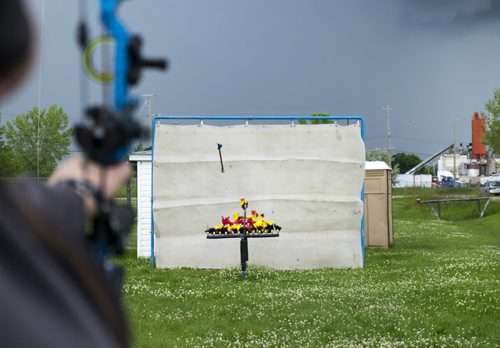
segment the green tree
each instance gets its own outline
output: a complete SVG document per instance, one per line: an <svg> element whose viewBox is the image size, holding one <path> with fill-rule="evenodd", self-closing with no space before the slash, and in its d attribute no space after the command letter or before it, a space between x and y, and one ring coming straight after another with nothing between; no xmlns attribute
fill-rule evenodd
<svg viewBox="0 0 500 348"><path fill-rule="evenodd" d="M417 165L422 161L417 155L409 153L405 153L401 152L396 154L392 157L392 162L393 166L398 165L400 172L404 173L406 172Z"/></svg>
<svg viewBox="0 0 500 348"><path fill-rule="evenodd" d="M0 150L1 150L5 147L4 134L5 131L4 128L1 123L2 119L2 115L0 113Z"/></svg>
<svg viewBox="0 0 500 348"><path fill-rule="evenodd" d="M485 134L484 141L494 153L500 153L500 89L495 88L493 92L493 98L489 100L485 103L486 113L481 113L483 117L487 120L487 126L485 130Z"/></svg>
<svg viewBox="0 0 500 348"><path fill-rule="evenodd" d="M383 149L376 148L371 150L366 151L366 161L381 161L387 163L388 154L387 150ZM392 175L391 177L392 185L393 185L397 184L396 175L400 174L399 164L392 162Z"/></svg>
<svg viewBox="0 0 500 348"><path fill-rule="evenodd" d="M143 145L142 141L138 141L140 142L135 146L134 151L135 152L144 151L145 149L144 145Z"/></svg>
<svg viewBox="0 0 500 348"><path fill-rule="evenodd" d="M37 168L39 163L39 176L44 177L49 176L59 161L65 156L69 154L68 148L71 143L72 130L68 128L69 120L68 116L60 106L52 105L48 109L40 110L35 107L27 113L18 115L14 120L7 122L5 129L5 136L7 141L7 145L18 159L23 172L29 174L37 174ZM39 162L37 158L39 150Z"/></svg>
<svg viewBox="0 0 500 348"><path fill-rule="evenodd" d="M318 119L310 120L301 119L297 122L300 124L328 124L332 123L332 121L328 119L321 119L321 117L330 116L330 114L326 113L314 113L310 115L314 117L318 117Z"/></svg>
<svg viewBox="0 0 500 348"><path fill-rule="evenodd" d="M366 160L369 161L381 161L386 162L387 158L387 151L383 149L376 148L371 150L366 151Z"/></svg>
<svg viewBox="0 0 500 348"><path fill-rule="evenodd" d="M13 152L11 148L6 146L0 150L0 177L13 177L18 175L23 172L22 165L17 156Z"/></svg>
<svg viewBox="0 0 500 348"><path fill-rule="evenodd" d="M0 177L11 177L16 175L20 173L21 169L19 164L11 149L7 145L5 141L5 127L1 125L2 118L0 114Z"/></svg>

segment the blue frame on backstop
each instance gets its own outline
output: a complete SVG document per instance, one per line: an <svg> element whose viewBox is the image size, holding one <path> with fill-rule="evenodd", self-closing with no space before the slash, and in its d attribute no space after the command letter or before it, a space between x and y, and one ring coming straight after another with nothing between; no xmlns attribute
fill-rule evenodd
<svg viewBox="0 0 500 348"><path fill-rule="evenodd" d="M319 117L311 116L178 116L156 115L152 120L152 142L151 173L151 255L150 259L152 267L155 267L154 244L154 224L153 201L154 203L153 188L154 183L153 179L154 161L155 123L159 121L164 120L188 120L211 121L231 121L235 120L240 121L288 121L311 120L349 121L359 122L361 130L361 136L364 143L365 136L365 123L362 116L323 116ZM361 225L361 241L362 263L362 267L364 267L364 182L363 182L361 194L361 200L363 203L363 209Z"/></svg>

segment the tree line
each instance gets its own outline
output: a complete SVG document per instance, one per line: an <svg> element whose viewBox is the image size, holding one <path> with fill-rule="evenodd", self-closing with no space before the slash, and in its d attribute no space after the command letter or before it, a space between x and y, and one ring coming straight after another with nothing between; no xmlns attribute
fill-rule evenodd
<svg viewBox="0 0 500 348"><path fill-rule="evenodd" d="M69 117L59 105L52 105L48 108L41 110L35 107L26 113L17 115L14 119L3 124L0 114L0 177L10 177L21 175L48 177L60 160L69 154L69 148L73 131L69 126Z"/></svg>
<svg viewBox="0 0 500 348"><path fill-rule="evenodd" d="M488 145L490 151L493 153L500 154L500 89L496 88L493 92L493 97L486 102L485 107L486 111L481 113L481 116L486 119L487 125L485 129L485 144Z"/></svg>
<svg viewBox="0 0 500 348"><path fill-rule="evenodd" d="M73 131L69 126L69 117L61 107L54 104L47 109L39 110L37 106L24 114L19 114L12 120L2 124L2 117L0 113L0 177L13 177L19 175L26 175L48 177L59 161L69 154L69 148ZM480 114L486 119L485 136L484 142L492 153L500 153L500 89L493 90L493 97L485 103L485 111ZM416 155L405 153L397 153L391 158L394 173L404 172L419 163L421 159ZM377 149L367 151L367 160L380 160L385 161L387 154L384 150ZM299 124L319 124L330 123L330 121L321 118L330 114L326 113L317 113L311 115L318 118L311 121L299 120Z"/></svg>

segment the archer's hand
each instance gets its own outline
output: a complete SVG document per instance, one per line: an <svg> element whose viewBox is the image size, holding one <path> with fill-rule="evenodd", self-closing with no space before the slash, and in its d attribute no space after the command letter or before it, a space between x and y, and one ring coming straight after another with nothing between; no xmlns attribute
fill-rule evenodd
<svg viewBox="0 0 500 348"><path fill-rule="evenodd" d="M131 173L131 166L126 162L119 163L111 166L103 166L85 159L81 156L76 156L58 166L48 181L50 185L56 185L64 181L71 180L79 180L88 182L93 187L101 191L106 198L113 198L120 186L127 181ZM97 209L97 204L94 197L88 192L78 192L83 198L86 213L90 216L94 215Z"/></svg>

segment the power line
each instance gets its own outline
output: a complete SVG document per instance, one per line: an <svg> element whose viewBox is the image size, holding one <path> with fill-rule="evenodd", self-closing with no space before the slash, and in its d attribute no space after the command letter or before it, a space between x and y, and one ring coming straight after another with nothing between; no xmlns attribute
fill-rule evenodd
<svg viewBox="0 0 500 348"><path fill-rule="evenodd" d="M399 153L408 153L413 154L424 157L429 157L433 155L433 154L422 153L411 151L404 150L398 149L394 149L394 152Z"/></svg>
<svg viewBox="0 0 500 348"><path fill-rule="evenodd" d="M402 140L410 141L415 142L422 142L438 144L447 144L449 143L445 140L441 141L436 141L435 139L421 138L414 138L395 135L394 138Z"/></svg>
<svg viewBox="0 0 500 348"><path fill-rule="evenodd" d="M13 115L18 116L16 115L27 113L25 112L18 112L4 111L0 111L0 114L5 115Z"/></svg>

